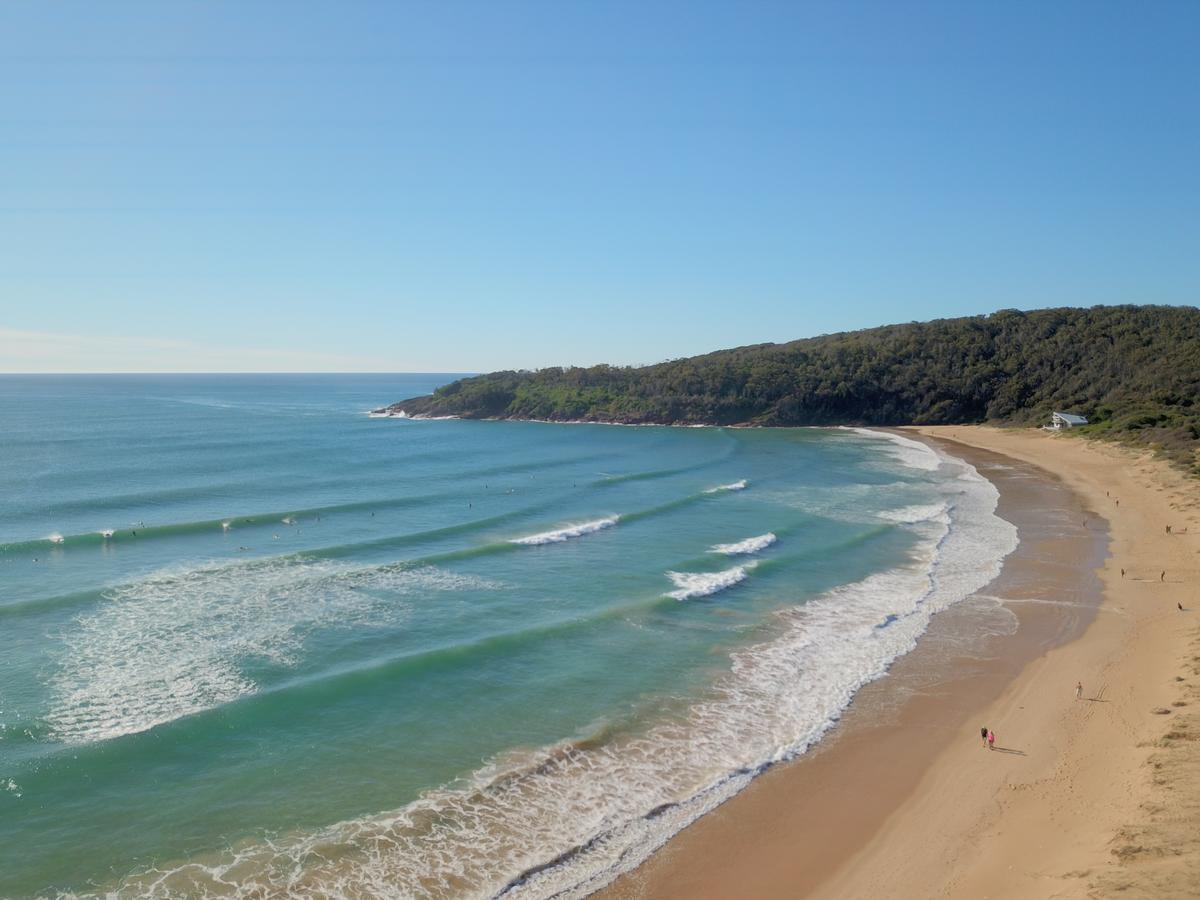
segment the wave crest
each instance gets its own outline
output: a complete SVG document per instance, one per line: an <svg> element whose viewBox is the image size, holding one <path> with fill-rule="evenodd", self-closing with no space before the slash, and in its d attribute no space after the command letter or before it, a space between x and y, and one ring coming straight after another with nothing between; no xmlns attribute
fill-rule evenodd
<svg viewBox="0 0 1200 900"><path fill-rule="evenodd" d="M678 589L664 595L679 600L683 600L715 594L745 580L749 571L755 567L755 561L743 565L713 573L693 573L670 571L666 573Z"/></svg>
<svg viewBox="0 0 1200 900"><path fill-rule="evenodd" d="M718 544L711 547L708 552L729 555L742 555L756 553L775 543L778 538L773 532L762 535L748 538L739 542L724 544Z"/></svg>
<svg viewBox="0 0 1200 900"><path fill-rule="evenodd" d="M519 538L511 539L509 543L532 546L563 542L569 539L593 533L615 525L620 517L615 515L600 519L576 524L567 525L557 529Z"/></svg>
<svg viewBox="0 0 1200 900"><path fill-rule="evenodd" d="M728 491L738 491L743 490L748 486L748 482L745 478L729 484L716 486L705 490L704 493L709 494Z"/></svg>

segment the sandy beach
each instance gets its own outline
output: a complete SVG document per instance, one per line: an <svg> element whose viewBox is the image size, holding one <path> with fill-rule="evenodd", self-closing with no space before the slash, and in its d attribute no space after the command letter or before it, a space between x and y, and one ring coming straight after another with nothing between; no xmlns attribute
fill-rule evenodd
<svg viewBox="0 0 1200 900"><path fill-rule="evenodd" d="M614 898L705 897L1200 897L1200 565L1200 485L1159 461L1129 449L1034 431L960 426L910 430L969 460L1001 490L999 513L1017 525L1022 544L982 595L939 617L917 649L859 695L839 726L814 753L769 771L740 795L678 835L638 870L618 880L602 894ZM978 729L985 724L997 733L997 751L982 748ZM1017 628L996 627L1004 611Z"/></svg>

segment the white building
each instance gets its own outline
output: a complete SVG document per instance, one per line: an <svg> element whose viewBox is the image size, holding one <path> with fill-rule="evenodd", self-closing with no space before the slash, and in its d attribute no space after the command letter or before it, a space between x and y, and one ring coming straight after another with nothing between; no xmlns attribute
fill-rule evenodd
<svg viewBox="0 0 1200 900"><path fill-rule="evenodd" d="M1064 429L1068 429L1080 425L1085 425L1089 422L1085 416L1078 415L1054 411L1049 429L1057 431Z"/></svg>

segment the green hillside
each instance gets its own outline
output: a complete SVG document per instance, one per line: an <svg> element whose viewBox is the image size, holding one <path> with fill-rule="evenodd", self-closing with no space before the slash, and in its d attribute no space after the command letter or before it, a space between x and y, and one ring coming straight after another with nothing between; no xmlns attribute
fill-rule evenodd
<svg viewBox="0 0 1200 900"><path fill-rule="evenodd" d="M1030 311L1003 310L990 315L888 326L773 344L742 347L643 367L597 367L498 372L456 381L425 397L402 401L388 409L417 415L680 424L765 425L870 425L996 423L1036 424L1047 420L1054 409L1082 413L1093 421L1083 432L1147 443L1194 469L1200 431L1200 310L1194 307L1114 306Z"/></svg>

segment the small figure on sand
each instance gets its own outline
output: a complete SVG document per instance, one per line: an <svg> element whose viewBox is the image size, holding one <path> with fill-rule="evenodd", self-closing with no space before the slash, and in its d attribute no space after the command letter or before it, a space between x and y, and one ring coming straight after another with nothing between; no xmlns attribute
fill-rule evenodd
<svg viewBox="0 0 1200 900"><path fill-rule="evenodd" d="M1083 687L1081 681L1078 681L1075 687L1075 695L1077 700L1082 699Z"/></svg>
<svg viewBox="0 0 1200 900"><path fill-rule="evenodd" d="M1177 606L1179 610L1179 611L1183 611L1184 609L1181 602L1177 602Z"/></svg>
<svg viewBox="0 0 1200 900"><path fill-rule="evenodd" d="M986 726L980 728L981 740L981 746L986 747L987 745L988 728Z"/></svg>
<svg viewBox="0 0 1200 900"><path fill-rule="evenodd" d="M1165 570L1163 570L1160 574L1160 582L1164 582L1165 580Z"/></svg>
<svg viewBox="0 0 1200 900"><path fill-rule="evenodd" d="M1122 567L1120 571L1122 579L1125 578L1126 570Z"/></svg>
<svg viewBox="0 0 1200 900"><path fill-rule="evenodd" d="M1165 533L1170 536L1172 526L1168 523L1165 527Z"/></svg>
<svg viewBox="0 0 1200 900"><path fill-rule="evenodd" d="M993 730L989 730L987 736L987 743L989 751L994 749L995 739L995 734Z"/></svg>

